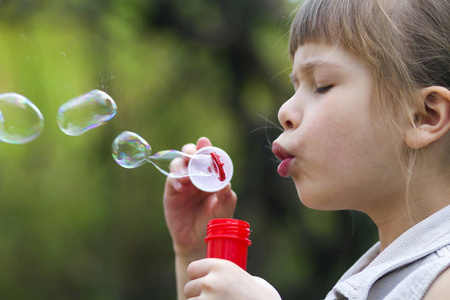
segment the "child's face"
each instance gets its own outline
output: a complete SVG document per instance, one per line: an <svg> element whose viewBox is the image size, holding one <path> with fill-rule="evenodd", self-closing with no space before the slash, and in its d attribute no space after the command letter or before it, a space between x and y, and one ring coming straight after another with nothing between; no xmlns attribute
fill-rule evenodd
<svg viewBox="0 0 450 300"><path fill-rule="evenodd" d="M362 60L339 47L318 43L310 43L299 47L296 52L291 76L295 89L295 94L280 108L278 116L281 124L285 130L273 144L274 152L282 161L278 169L281 176L289 176L293 178L301 201L308 207L319 209L353 209L366 211L398 195L401 190L399 180L403 178L396 149L400 149L403 141L402 137L394 134L371 101L372 90L370 70Z"/></svg>

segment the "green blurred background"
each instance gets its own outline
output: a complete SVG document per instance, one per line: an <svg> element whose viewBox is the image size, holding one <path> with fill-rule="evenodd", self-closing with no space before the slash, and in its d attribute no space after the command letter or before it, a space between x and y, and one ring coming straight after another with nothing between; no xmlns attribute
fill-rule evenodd
<svg viewBox="0 0 450 300"><path fill-rule="evenodd" d="M226 150L234 161L235 173L232 183L239 198L235 217L251 222L253 244L249 250L248 271L267 280L277 288L284 299L322 299L338 278L376 239L376 228L364 215L354 212L318 212L301 206L293 184L276 173L276 162L269 145L281 132L277 125L277 109L293 92L289 79L288 32L293 10L298 3L285 0L53 0L0 0L0 93L15 92L24 95L39 107L45 118L45 128L38 140L22 145L0 143L0 299L156 299L175 299L175 281L172 244L164 220L162 197L165 177L149 165L132 170L122 169L111 157L111 143L120 131L129 130L138 133L149 142L154 150L178 149L201 136L208 136L215 145ZM77 137L65 136L56 125L56 112L61 103L94 89L101 89L111 95L118 105L118 114L109 123Z"/></svg>

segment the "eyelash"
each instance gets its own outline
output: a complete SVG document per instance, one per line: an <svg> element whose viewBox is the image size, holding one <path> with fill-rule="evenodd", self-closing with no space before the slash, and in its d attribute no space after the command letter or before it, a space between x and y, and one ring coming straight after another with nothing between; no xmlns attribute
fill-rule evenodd
<svg viewBox="0 0 450 300"><path fill-rule="evenodd" d="M332 85L328 85L330 86L321 87L317 87L315 91L315 93L322 94L326 94L324 93L328 92L328 90L332 88Z"/></svg>

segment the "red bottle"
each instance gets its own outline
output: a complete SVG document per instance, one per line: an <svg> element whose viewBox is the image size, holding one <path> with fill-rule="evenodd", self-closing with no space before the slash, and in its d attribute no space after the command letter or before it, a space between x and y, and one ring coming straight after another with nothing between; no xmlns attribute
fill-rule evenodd
<svg viewBox="0 0 450 300"><path fill-rule="evenodd" d="M207 226L207 237L204 239L207 244L207 258L217 258L226 259L233 262L245 270L247 265L247 251L252 242L249 240L250 230L250 224L244 221L233 219L212 219Z"/></svg>

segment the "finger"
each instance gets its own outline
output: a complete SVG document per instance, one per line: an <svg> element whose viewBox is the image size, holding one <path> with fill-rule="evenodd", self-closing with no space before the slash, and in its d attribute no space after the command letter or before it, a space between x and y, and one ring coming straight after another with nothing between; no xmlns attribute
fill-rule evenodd
<svg viewBox="0 0 450 300"><path fill-rule="evenodd" d="M201 259L190 263L187 269L187 273L189 277L191 280L203 277L208 274L210 270L210 266L207 261L207 259Z"/></svg>
<svg viewBox="0 0 450 300"><path fill-rule="evenodd" d="M185 177L175 178L169 177L167 180L168 186L178 192L184 187L182 186L186 184L189 182L189 178L187 176ZM185 173L186 166L183 159L181 158L177 158L173 160L172 160L170 164L170 173L175 174L180 174Z"/></svg>
<svg viewBox="0 0 450 300"><path fill-rule="evenodd" d="M217 199L213 205L212 210L215 218L232 218L236 205L237 201L237 197L235 193L231 188L231 184L228 184L225 188L218 192L217 193Z"/></svg>
<svg viewBox="0 0 450 300"><path fill-rule="evenodd" d="M190 281L185 285L184 290L184 294L187 299L193 299L193 297L199 297L202 291L201 277L200 279L195 279Z"/></svg>
<svg viewBox="0 0 450 300"><path fill-rule="evenodd" d="M206 137L202 137L198 139L197 144L197 149L200 149L204 147L210 146L212 145L211 141L207 138Z"/></svg>
<svg viewBox="0 0 450 300"><path fill-rule="evenodd" d="M187 269L187 273L189 277L191 280L203 277L207 275L211 271L214 266L220 266L224 264L229 263L228 261L222 259L210 258L205 258L207 259L203 259L195 261L189 264L188 268Z"/></svg>
<svg viewBox="0 0 450 300"><path fill-rule="evenodd" d="M165 197L169 196L169 197L184 191L190 183L191 182L184 183L185 179L183 178L176 178L168 177L166 181L165 188Z"/></svg>
<svg viewBox="0 0 450 300"><path fill-rule="evenodd" d="M190 179L187 175L186 177L174 178L168 178L166 182L166 187L168 191L168 194L178 193L185 190L187 186L191 185ZM186 154L193 155L199 148L212 145L209 139L204 137L198 139L197 145L192 143L186 144L182 147L181 151ZM189 156L183 156L183 159L174 159L170 165L170 169L171 173L178 173L176 172L182 173L182 170L186 168L190 158Z"/></svg>
<svg viewBox="0 0 450 300"><path fill-rule="evenodd" d="M196 144L190 143L185 145L182 148L182 152L187 154L189 155L193 155L197 150ZM189 156L185 156L183 157L185 164L186 166L190 158Z"/></svg>
<svg viewBox="0 0 450 300"><path fill-rule="evenodd" d="M190 180L188 176L177 178L167 178L167 186L172 189L176 192L180 192L184 189L186 184L190 183ZM190 157L186 156L181 157L183 158L177 158L173 160L170 164L170 173L183 173L183 170L186 169L187 163ZM192 143L182 146L182 152L190 155L196 152L196 146Z"/></svg>
<svg viewBox="0 0 450 300"><path fill-rule="evenodd" d="M197 297L201 295L204 284L204 277L209 274L213 265L219 259L201 259L190 263L187 269L187 274L191 280L185 285L184 291L186 298L191 299L195 299L192 297Z"/></svg>

